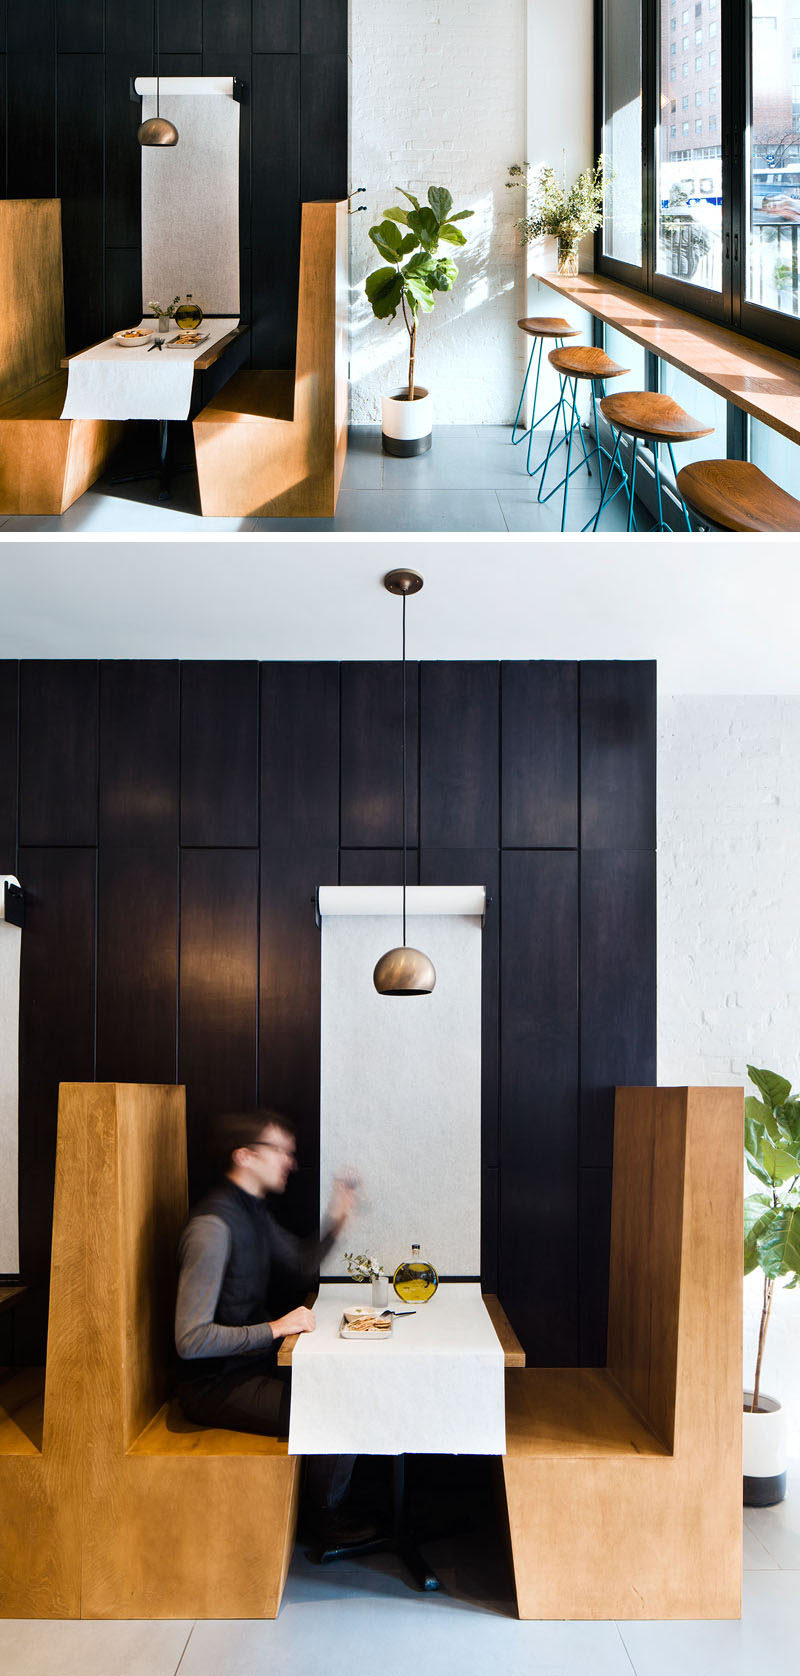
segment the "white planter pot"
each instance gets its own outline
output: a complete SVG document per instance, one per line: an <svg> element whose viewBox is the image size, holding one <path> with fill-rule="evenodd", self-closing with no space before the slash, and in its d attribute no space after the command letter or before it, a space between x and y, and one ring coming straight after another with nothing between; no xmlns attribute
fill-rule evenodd
<svg viewBox="0 0 800 1676"><path fill-rule="evenodd" d="M430 449L432 440L432 401L429 393L424 387L416 387L413 403L408 401L406 389L395 391L382 398L382 441L384 450L390 454L402 457L412 457Z"/></svg>
<svg viewBox="0 0 800 1676"><path fill-rule="evenodd" d="M785 1412L777 1400L763 1393L759 1397L759 1412L753 1415L749 1410L753 1392L745 1391L743 1419L743 1505L756 1506L772 1505L783 1500L786 1494L787 1442Z"/></svg>

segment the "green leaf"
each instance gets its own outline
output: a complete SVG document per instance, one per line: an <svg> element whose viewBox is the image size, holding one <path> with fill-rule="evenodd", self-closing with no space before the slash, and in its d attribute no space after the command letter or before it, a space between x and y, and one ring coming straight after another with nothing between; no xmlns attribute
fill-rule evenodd
<svg viewBox="0 0 800 1676"><path fill-rule="evenodd" d="M401 235L396 225L391 221L386 219L379 224L369 229L369 236L381 255L388 261L398 261L401 243Z"/></svg>
<svg viewBox="0 0 800 1676"><path fill-rule="evenodd" d="M763 1147L767 1138L764 1123L746 1114L744 1126L744 1135L747 1167L756 1178L768 1185L772 1185L772 1178L763 1160Z"/></svg>
<svg viewBox="0 0 800 1676"><path fill-rule="evenodd" d="M376 318L381 319L395 316L403 295L403 283L400 273L395 268L382 268L368 275L365 285L366 293Z"/></svg>
<svg viewBox="0 0 800 1676"><path fill-rule="evenodd" d="M760 1265L766 1274L774 1278L783 1274L796 1275L800 1270L800 1208L786 1204L777 1214L770 1228L757 1242Z"/></svg>
<svg viewBox="0 0 800 1676"><path fill-rule="evenodd" d="M781 1146L776 1144L765 1135L762 1145L762 1156L763 1164L774 1183L783 1183L791 1180L798 1175L798 1163L796 1158Z"/></svg>
<svg viewBox="0 0 800 1676"><path fill-rule="evenodd" d="M453 200L451 193L445 187L430 187L428 191L428 202L437 222L441 224L447 221L450 212L452 208Z"/></svg>
<svg viewBox="0 0 800 1676"><path fill-rule="evenodd" d="M757 1242L761 1236L767 1232L779 1212L773 1204L771 1196L766 1194L752 1194L744 1200L744 1274L747 1275L759 1266L760 1260Z"/></svg>
<svg viewBox="0 0 800 1676"><path fill-rule="evenodd" d="M446 292L452 289L458 276L458 270L454 262L449 258L441 258L436 261L431 281L434 288L441 292Z"/></svg>
<svg viewBox="0 0 800 1676"><path fill-rule="evenodd" d="M415 232L424 249L428 251L434 249L438 240L439 226L433 211L429 208L425 207L408 213L408 227Z"/></svg>
<svg viewBox="0 0 800 1676"><path fill-rule="evenodd" d="M414 250L418 243L418 239L414 233L410 233L401 240L398 253L401 258L413 250Z"/></svg>
<svg viewBox="0 0 800 1676"><path fill-rule="evenodd" d="M433 310L435 300L431 289L422 276L413 273L405 277L405 285L412 301L412 306L421 307L425 313Z"/></svg>
<svg viewBox="0 0 800 1676"><path fill-rule="evenodd" d="M467 241L465 235L456 227L450 222L446 222L439 227L439 239L456 246L461 246L465 245Z"/></svg>
<svg viewBox="0 0 800 1676"><path fill-rule="evenodd" d="M414 195L401 188L396 188L412 205L415 210L420 210L419 200Z"/></svg>
<svg viewBox="0 0 800 1676"><path fill-rule="evenodd" d="M771 1109L784 1104L788 1099L791 1092L791 1083L777 1074L768 1070L758 1069L748 1065L747 1069L750 1079L762 1094Z"/></svg>
<svg viewBox="0 0 800 1676"><path fill-rule="evenodd" d="M403 225L407 225L407 212L399 206L394 206L385 211L385 218Z"/></svg>
<svg viewBox="0 0 800 1676"><path fill-rule="evenodd" d="M450 223L469 218L473 216L475 212L470 209L448 215L448 222Z"/></svg>
<svg viewBox="0 0 800 1676"><path fill-rule="evenodd" d="M430 276L434 270L434 259L427 251L418 251L406 265L403 271L405 275Z"/></svg>
<svg viewBox="0 0 800 1676"><path fill-rule="evenodd" d="M788 1149L793 1151L798 1159L798 1170L800 1170L800 1101L792 1100L776 1108L775 1114Z"/></svg>

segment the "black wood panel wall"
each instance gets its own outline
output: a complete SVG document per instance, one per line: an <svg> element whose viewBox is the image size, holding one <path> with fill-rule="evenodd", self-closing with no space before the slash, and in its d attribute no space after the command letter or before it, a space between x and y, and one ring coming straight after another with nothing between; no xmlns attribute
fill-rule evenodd
<svg viewBox="0 0 800 1676"><path fill-rule="evenodd" d="M396 664L0 662L0 870L19 872L29 913L23 939L21 1050L22 1273L44 1299L48 1262L58 1081L71 1078L186 1082L192 1191L199 1194L211 1174L209 1125L219 1110L268 1103L293 1113L302 1163L284 1210L296 1227L307 1227L318 1213L320 940L312 902L319 883L383 883L401 879L401 684ZM605 1342L614 1083L655 1079L655 665L640 663L467 663L409 666L409 877L424 884L485 882L489 895L483 950L482 1095L482 1270L485 1287L499 1292L533 1364L603 1363Z"/></svg>
<svg viewBox="0 0 800 1676"><path fill-rule="evenodd" d="M13 198L58 196L62 198L67 351L77 350L140 316L140 150L136 138L141 103L129 101L130 76L152 71L153 0L40 0L36 6L8 6L0 0L0 194ZM241 316L254 326L249 351L256 366L290 366L294 356L301 200L344 197L347 192L348 0L160 0L161 68L165 75L234 74L247 88L241 108Z"/></svg>

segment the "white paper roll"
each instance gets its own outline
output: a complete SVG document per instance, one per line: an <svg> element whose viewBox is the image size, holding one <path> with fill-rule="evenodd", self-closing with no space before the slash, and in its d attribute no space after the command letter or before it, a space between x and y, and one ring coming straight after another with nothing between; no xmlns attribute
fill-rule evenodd
<svg viewBox="0 0 800 1676"><path fill-rule="evenodd" d="M14 876L0 876L0 1274L17 1274L19 1266L18 1191L18 1100L19 1096L18 1057L21 930L5 921L5 883L20 884Z"/></svg>
<svg viewBox="0 0 800 1676"><path fill-rule="evenodd" d="M318 890L319 913L321 918L337 916L400 916L402 912L402 886L359 887L355 886L320 886ZM484 919L487 892L484 886L409 886L407 890L407 917L454 915Z"/></svg>
<svg viewBox="0 0 800 1676"><path fill-rule="evenodd" d="M189 77L159 76L160 95L180 96L192 94L233 97L234 78L225 76L211 77ZM134 88L136 93L143 96L156 94L156 78L152 76L135 77Z"/></svg>

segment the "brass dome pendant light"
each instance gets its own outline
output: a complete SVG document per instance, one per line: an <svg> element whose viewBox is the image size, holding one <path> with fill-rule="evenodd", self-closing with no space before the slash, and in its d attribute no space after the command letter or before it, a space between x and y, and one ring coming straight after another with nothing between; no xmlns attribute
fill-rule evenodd
<svg viewBox="0 0 800 1676"><path fill-rule="evenodd" d="M137 137L141 146L166 147L177 145L179 137L178 130L172 122L160 116L160 33L159 0L155 0L154 15L154 70L156 82L156 115L143 122L138 128Z"/></svg>
<svg viewBox="0 0 800 1676"><path fill-rule="evenodd" d="M378 994L394 996L424 995L432 992L436 983L436 972L431 960L421 951L406 944L407 845L406 648L406 602L409 595L419 592L423 585L422 575L410 569L396 569L385 575L384 585L388 592L402 597L402 795L403 841L402 930L402 946L390 949L380 957L374 969L373 980Z"/></svg>

